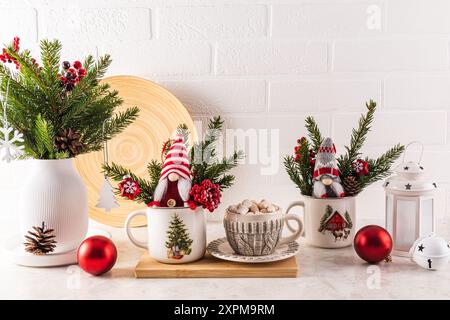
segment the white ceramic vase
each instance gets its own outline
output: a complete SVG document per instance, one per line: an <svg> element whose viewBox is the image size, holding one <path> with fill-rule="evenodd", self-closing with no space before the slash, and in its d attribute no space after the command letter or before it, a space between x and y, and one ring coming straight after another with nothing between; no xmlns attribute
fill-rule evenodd
<svg viewBox="0 0 450 320"><path fill-rule="evenodd" d="M54 229L56 243L56 247L53 253L59 253L71 251L77 249L82 240L83 240L88 229L88 209L87 190L82 179L76 170L74 164L73 159L53 160L41 160L35 159L31 160L25 160L29 163L30 169L29 173L24 182L21 196L19 199L20 229L24 237L33 226L42 226L43 222L47 228Z"/></svg>

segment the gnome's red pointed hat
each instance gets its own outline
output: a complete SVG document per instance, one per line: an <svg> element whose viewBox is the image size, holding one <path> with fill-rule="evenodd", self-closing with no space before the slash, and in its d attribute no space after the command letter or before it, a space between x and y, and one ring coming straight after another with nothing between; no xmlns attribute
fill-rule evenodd
<svg viewBox="0 0 450 320"><path fill-rule="evenodd" d="M185 179L190 180L190 166L189 159L186 147L184 141L184 137L182 134L178 134L176 137L167 154L163 165L160 177L160 181L167 177L171 173L176 173Z"/></svg>
<svg viewBox="0 0 450 320"><path fill-rule="evenodd" d="M339 177L339 172L337 166L337 162L335 158L336 150L335 146L331 138L326 138L322 143L319 148L316 157L316 162L313 175L313 178L318 178L324 174L332 175L338 177Z"/></svg>

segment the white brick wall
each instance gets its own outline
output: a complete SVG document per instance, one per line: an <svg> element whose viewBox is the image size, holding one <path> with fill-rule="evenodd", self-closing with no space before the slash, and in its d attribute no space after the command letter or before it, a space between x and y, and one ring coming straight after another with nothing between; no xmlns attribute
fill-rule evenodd
<svg viewBox="0 0 450 320"><path fill-rule="evenodd" d="M450 156L449 122L450 94L449 46L450 42L450 0L323 0L317 1L279 0L132 0L81 0L77 1L59 0L0 0L0 39L3 44L16 35L20 35L24 45L36 51L38 38L59 37L64 43L63 57L73 60L88 53L96 55L108 52L114 58L109 74L133 74L160 82L178 96L196 119L216 113L224 114L229 128L279 129L280 142L276 157L281 161L284 154L291 152L295 139L305 134L303 119L313 113L324 133L335 137L339 150L348 141L351 128L356 125L359 113L364 110L364 100L376 99L380 108L365 150L370 156L377 156L393 143L420 140L425 143L424 165L443 188L439 192L439 215L446 215L450 186L450 174L444 169ZM224 202L229 203L243 197L269 197L286 207L289 201L298 198L298 192L289 180L280 163L277 175L260 176L260 164L247 164L235 170L237 183L234 189L225 193ZM360 216L379 218L383 216L383 191L378 183L359 196Z"/></svg>

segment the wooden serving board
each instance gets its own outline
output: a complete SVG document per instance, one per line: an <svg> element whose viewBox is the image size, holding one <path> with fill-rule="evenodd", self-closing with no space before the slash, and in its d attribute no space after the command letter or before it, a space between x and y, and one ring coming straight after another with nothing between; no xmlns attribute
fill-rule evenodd
<svg viewBox="0 0 450 320"><path fill-rule="evenodd" d="M203 259L195 262L183 264L165 264L158 262L145 253L141 258L135 269L135 277L138 278L293 278L297 277L298 271L297 263L295 257L280 261L268 263L243 263L231 262L215 258L207 253Z"/></svg>

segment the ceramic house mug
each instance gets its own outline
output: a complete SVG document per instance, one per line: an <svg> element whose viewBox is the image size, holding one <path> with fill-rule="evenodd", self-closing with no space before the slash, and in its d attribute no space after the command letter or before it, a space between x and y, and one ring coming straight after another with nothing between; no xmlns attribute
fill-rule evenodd
<svg viewBox="0 0 450 320"><path fill-rule="evenodd" d="M125 223L126 232L131 242L137 246L148 250L151 257L158 261L164 263L173 264L188 263L200 259L204 256L206 248L206 218L202 208L198 208L194 211L189 208L150 208L130 213ZM132 233L131 220L137 216L147 216L147 242L136 239Z"/></svg>
<svg viewBox="0 0 450 320"><path fill-rule="evenodd" d="M305 229L304 236L307 244L318 247L325 248L340 248L350 246L353 242L355 223L355 197L333 198L322 199L305 196L303 201L298 201L291 203L287 210L287 214L293 208L298 206L303 208L303 221ZM294 230L287 221L288 228L292 231Z"/></svg>
<svg viewBox="0 0 450 320"><path fill-rule="evenodd" d="M224 219L224 224L227 240L234 251L238 254L248 256L259 256L272 254L278 246L292 242L299 238L303 232L303 224L301 220L297 215L291 214L284 214L279 208L277 212L265 214L248 214L244 215L227 210ZM299 226L295 229L291 230L293 234L284 238L282 233L285 222L295 220Z"/></svg>

